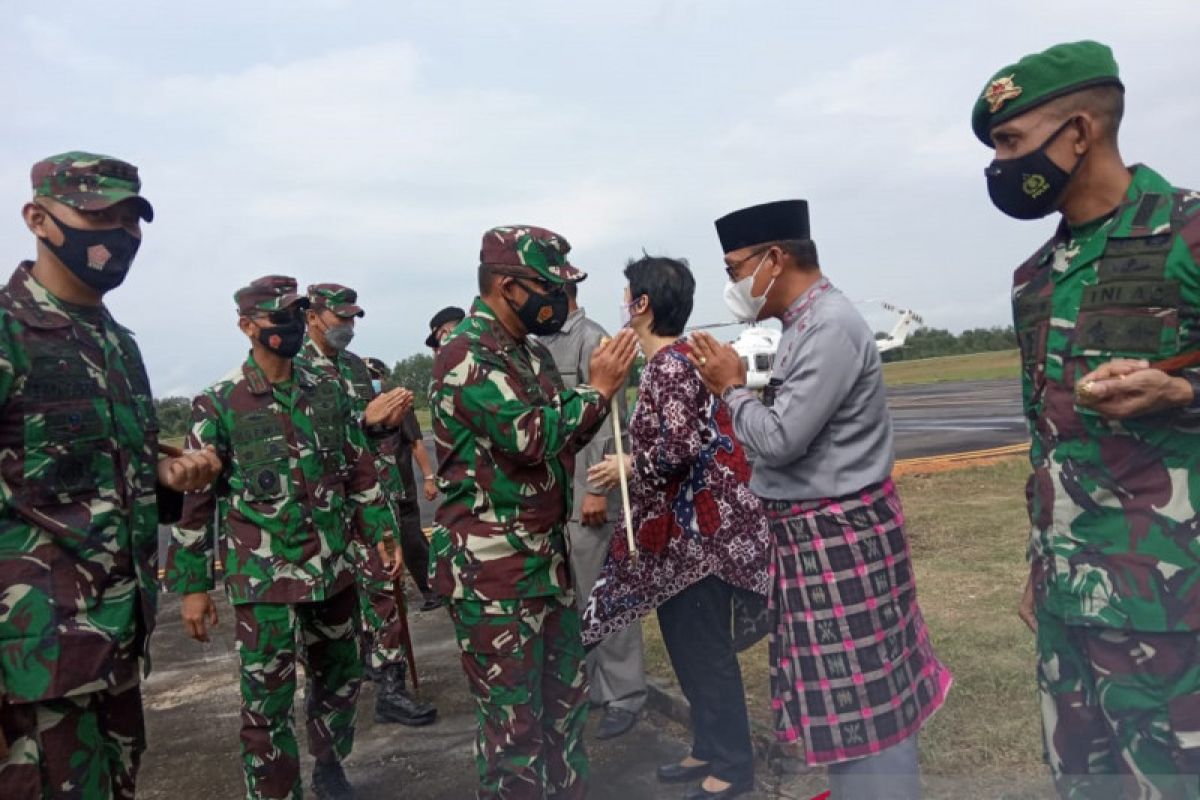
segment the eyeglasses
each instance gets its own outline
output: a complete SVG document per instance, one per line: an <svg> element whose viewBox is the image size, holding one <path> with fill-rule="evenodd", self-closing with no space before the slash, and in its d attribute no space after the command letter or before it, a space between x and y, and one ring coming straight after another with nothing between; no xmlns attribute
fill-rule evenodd
<svg viewBox="0 0 1200 800"><path fill-rule="evenodd" d="M528 289L527 283L533 283L541 290L540 294L549 295L564 292L563 284L539 277L529 275L512 271L497 271L496 274L511 277Z"/></svg>
<svg viewBox="0 0 1200 800"><path fill-rule="evenodd" d="M751 259L764 253L770 250L773 245L768 245L757 250L738 260L731 265L725 266L725 272L730 281L736 281L736 277L745 263Z"/></svg>

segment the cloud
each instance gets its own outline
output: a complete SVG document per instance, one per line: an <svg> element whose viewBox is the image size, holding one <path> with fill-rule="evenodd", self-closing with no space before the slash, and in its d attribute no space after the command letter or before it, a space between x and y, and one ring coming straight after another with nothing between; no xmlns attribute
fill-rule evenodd
<svg viewBox="0 0 1200 800"><path fill-rule="evenodd" d="M470 302L480 234L494 224L531 221L563 232L590 277L581 294L604 324L615 324L623 261L642 249L689 257L698 281L694 323L727 319L712 219L739 206L786 197L808 197L823 264L851 297L880 297L921 312L930 325L952 329L1007 322L1008 276L1054 224L1004 220L988 203L980 170L990 157L966 124L971 101L994 66L1057 41L1088 36L1112 42L1131 90L1124 141L1131 158L1147 160L1184 184L1197 182L1185 135L1200 123L1200 110L1178 88L1200 25L1189 0L1170 0L1136 8L1110 0L1017 1L998 13L934 2L819 8L781 2L737 5L679 0L565 5L544 0L502 7L480 0L443 5L319 0L177 7L134 0L119 12L43 9L25 15L0 61L0 86L14 111L0 138L0 204L12 210L25 200L28 164L45 153L83 146L134 160L158 212L128 283L111 298L117 317L138 331L156 389L195 389L236 365L246 344L234 326L231 293L254 276L280 271L310 282L335 279L358 288L368 313L355 344L390 361L419 350L433 309ZM0 240L13 254L27 251L29 236L11 213Z"/></svg>

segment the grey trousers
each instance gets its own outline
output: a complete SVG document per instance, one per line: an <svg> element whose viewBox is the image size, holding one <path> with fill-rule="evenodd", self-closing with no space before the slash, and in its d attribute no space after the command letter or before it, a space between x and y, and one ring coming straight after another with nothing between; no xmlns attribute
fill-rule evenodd
<svg viewBox="0 0 1200 800"><path fill-rule="evenodd" d="M589 652L586 665L590 686L590 700L595 703L636 713L640 711L645 703L647 692L644 669L641 625L633 625L608 638ZM570 564L574 582L578 609L583 613L592 588L602 569L614 529L612 523L596 528L586 527L576 520L568 523L570 551Z"/></svg>
<svg viewBox="0 0 1200 800"><path fill-rule="evenodd" d="M840 800L918 800L921 796L918 757L918 735L914 734L905 740L874 755L828 766L828 775L833 798Z"/></svg>

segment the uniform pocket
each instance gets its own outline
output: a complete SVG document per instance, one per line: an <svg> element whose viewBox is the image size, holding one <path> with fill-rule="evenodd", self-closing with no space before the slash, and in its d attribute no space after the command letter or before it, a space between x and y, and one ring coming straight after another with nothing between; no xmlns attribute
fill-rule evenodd
<svg viewBox="0 0 1200 800"><path fill-rule="evenodd" d="M1071 355L1091 358L1099 362L1117 357L1156 359L1178 352L1178 310L1171 308L1137 307L1081 309L1076 325Z"/></svg>
<svg viewBox="0 0 1200 800"><path fill-rule="evenodd" d="M289 450L282 421L272 412L249 412L238 420L231 437L234 457L236 462L235 471L240 474L244 498L250 502L271 502L287 496L289 492L290 467Z"/></svg>
<svg viewBox="0 0 1200 800"><path fill-rule="evenodd" d="M25 457L23 474L27 496L35 504L65 503L93 498L115 490L115 467L111 441L110 419L99 410L96 400L49 404L25 415L24 422Z"/></svg>

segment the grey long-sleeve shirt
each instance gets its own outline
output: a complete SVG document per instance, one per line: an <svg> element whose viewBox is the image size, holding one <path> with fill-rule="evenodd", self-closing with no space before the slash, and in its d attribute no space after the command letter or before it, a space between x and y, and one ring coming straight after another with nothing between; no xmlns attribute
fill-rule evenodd
<svg viewBox="0 0 1200 800"><path fill-rule="evenodd" d="M887 408L881 361L872 331L850 301L824 278L799 298L788 310L770 384L761 400L746 388L728 391L725 399L732 411L736 436L756 455L750 488L762 499L795 501L842 497L889 478L894 462L892 422Z"/></svg>
<svg viewBox="0 0 1200 800"><path fill-rule="evenodd" d="M604 328L586 316L583 307L571 312L560 333L538 337L538 341L545 345L550 352L567 388L586 382L592 353L606 335ZM606 420L589 444L577 454L574 481L574 500L570 520L580 522L582 502L586 493L608 496L608 518L615 521L620 513L620 493L608 490L587 480L588 469L604 460L607 451L615 452L613 445L613 429L611 420ZM623 425L626 420L625 413L624 392L618 399Z"/></svg>

